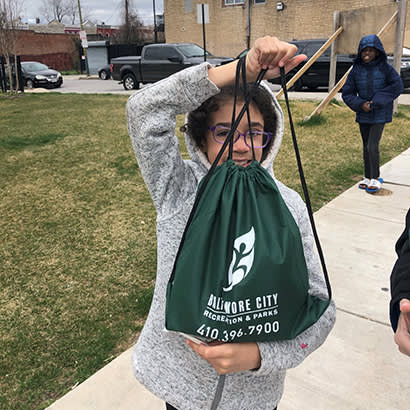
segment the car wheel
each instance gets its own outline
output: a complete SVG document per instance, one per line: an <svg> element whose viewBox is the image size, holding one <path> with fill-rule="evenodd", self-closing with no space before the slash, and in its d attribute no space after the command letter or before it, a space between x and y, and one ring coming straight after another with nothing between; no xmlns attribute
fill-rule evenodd
<svg viewBox="0 0 410 410"><path fill-rule="evenodd" d="M99 76L101 80L108 80L110 76L109 75L105 70L101 70L103 71L100 71Z"/></svg>
<svg viewBox="0 0 410 410"><path fill-rule="evenodd" d="M34 84L32 80L31 79L27 79L26 83L26 87L30 89L33 89L34 88Z"/></svg>
<svg viewBox="0 0 410 410"><path fill-rule="evenodd" d="M139 89L139 84L136 80L134 75L129 73L125 75L123 79L123 86L125 90Z"/></svg>

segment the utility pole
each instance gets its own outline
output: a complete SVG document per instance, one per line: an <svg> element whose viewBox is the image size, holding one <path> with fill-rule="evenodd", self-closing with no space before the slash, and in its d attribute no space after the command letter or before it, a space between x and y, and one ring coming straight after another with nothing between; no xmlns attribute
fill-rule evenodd
<svg viewBox="0 0 410 410"><path fill-rule="evenodd" d="M88 46L86 38L85 37L85 41L83 40L82 39L83 49L85 60L86 72L87 78L89 75L89 71L87 53L87 48ZM79 17L80 21L80 25L81 31L84 31L83 26L81 10L80 0L78 0Z"/></svg>
<svg viewBox="0 0 410 410"><path fill-rule="evenodd" d="M247 15L247 48L249 51L250 47L251 27L251 18L250 13L251 15L251 11L250 6L251 8L250 2L251 4L250 0L248 0Z"/></svg>
<svg viewBox="0 0 410 410"><path fill-rule="evenodd" d="M128 0L125 0L125 24L126 36L127 44L130 44L131 42L130 24L129 19L129 11Z"/></svg>
<svg viewBox="0 0 410 410"><path fill-rule="evenodd" d="M207 57L206 44L206 34L205 25L209 23L209 5L207 4L197 4L197 22L198 24L202 24L203 34L203 51L204 55L203 56L205 62Z"/></svg>
<svg viewBox="0 0 410 410"><path fill-rule="evenodd" d="M201 4L202 25L203 31L203 41L204 57L204 61L206 61L206 38L205 21L205 5L203 4Z"/></svg>
<svg viewBox="0 0 410 410"><path fill-rule="evenodd" d="M406 20L407 0L398 0L398 10L396 30L396 34L395 45L393 66L400 75L401 63L403 49L404 37ZM397 115L398 109L398 99L395 99L393 106L393 113Z"/></svg>
<svg viewBox="0 0 410 410"><path fill-rule="evenodd" d="M158 40L157 37L157 30L156 17L155 0L153 0L153 9L154 25L154 41L156 44Z"/></svg>

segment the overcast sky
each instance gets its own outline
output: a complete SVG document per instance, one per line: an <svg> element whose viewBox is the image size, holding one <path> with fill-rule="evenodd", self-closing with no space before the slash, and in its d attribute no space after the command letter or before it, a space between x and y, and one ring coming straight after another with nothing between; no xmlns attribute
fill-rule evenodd
<svg viewBox="0 0 410 410"><path fill-rule="evenodd" d="M117 25L121 24L121 11L124 7L124 0L80 0L82 10L82 14L86 14L85 11L89 12L91 19L96 21L99 24L103 22L109 25ZM41 10L44 0L18 0L22 7L21 7L24 20L33 19L40 17L42 23L47 23L41 14ZM153 24L153 0L129 0L129 4L132 4L146 24ZM163 0L155 0L155 10L157 15L163 13Z"/></svg>

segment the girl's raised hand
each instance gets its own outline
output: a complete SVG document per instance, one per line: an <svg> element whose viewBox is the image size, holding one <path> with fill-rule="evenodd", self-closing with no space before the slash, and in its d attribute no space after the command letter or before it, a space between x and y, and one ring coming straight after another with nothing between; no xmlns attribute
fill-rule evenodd
<svg viewBox="0 0 410 410"><path fill-rule="evenodd" d="M247 76L249 76L249 80L255 79L260 71L267 68L268 70L264 78L268 79L278 77L280 74L280 67L284 67L286 72L290 71L302 62L307 58L305 54L296 55L297 49L295 45L282 41L275 37L266 36L256 40L254 45L248 53L246 62Z"/></svg>
<svg viewBox="0 0 410 410"><path fill-rule="evenodd" d="M287 73L306 59L306 54L295 55L298 47L289 43L281 41L275 37L266 36L256 40L254 45L248 53L246 57L247 82L255 81L261 69L268 68L264 78L269 79L280 76L280 67L284 67ZM236 68L238 61L237 60L220 66L210 67L208 71L208 77L216 86L221 87L234 84L235 78Z"/></svg>

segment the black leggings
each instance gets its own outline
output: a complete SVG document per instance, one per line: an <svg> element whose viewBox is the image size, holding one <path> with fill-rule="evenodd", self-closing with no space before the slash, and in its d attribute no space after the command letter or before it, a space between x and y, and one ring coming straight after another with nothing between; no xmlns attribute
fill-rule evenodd
<svg viewBox="0 0 410 410"><path fill-rule="evenodd" d="M383 131L384 127L384 123L378 124L371 124L359 123L363 144L364 173L366 178L371 179L377 179L381 173L379 169L380 163L379 144Z"/></svg>
<svg viewBox="0 0 410 410"><path fill-rule="evenodd" d="M178 410L169 404L167 403L166 403L166 410ZM273 410L277 410L277 406L276 408Z"/></svg>

